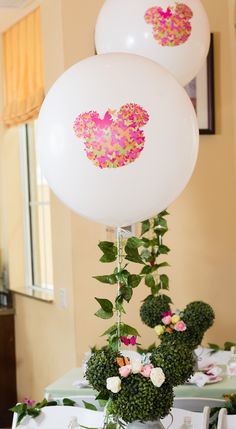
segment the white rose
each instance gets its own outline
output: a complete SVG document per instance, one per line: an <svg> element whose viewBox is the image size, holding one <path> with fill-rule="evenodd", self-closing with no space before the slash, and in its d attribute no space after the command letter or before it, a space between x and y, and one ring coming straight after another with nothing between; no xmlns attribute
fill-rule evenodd
<svg viewBox="0 0 236 429"><path fill-rule="evenodd" d="M155 387L161 387L165 380L165 375L162 369L162 368L159 367L151 369L150 378Z"/></svg>
<svg viewBox="0 0 236 429"><path fill-rule="evenodd" d="M133 359L132 361L131 359L131 363L132 373L135 374L140 373L143 367L143 365L140 359Z"/></svg>
<svg viewBox="0 0 236 429"><path fill-rule="evenodd" d="M120 378L115 376L116 377L111 377L107 378L106 383L107 389L114 393L118 393L121 389L121 380Z"/></svg>

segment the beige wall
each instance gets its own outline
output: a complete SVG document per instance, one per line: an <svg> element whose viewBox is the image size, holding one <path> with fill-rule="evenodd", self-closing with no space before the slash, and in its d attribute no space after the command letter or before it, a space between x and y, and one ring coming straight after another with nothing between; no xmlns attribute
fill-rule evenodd
<svg viewBox="0 0 236 429"><path fill-rule="evenodd" d="M199 160L191 182L183 193L170 208L168 243L172 250L170 257L171 294L177 306L182 307L192 299L202 299L211 303L216 311L217 321L205 339L221 343L225 340L236 340L234 316L236 269L236 229L235 222L236 214L234 116L233 104L235 60L232 56L235 46L232 12L233 0L227 2L204 0L211 24L211 30L216 33L216 79L217 135L201 137ZM49 304L16 295L16 327L17 373L19 396L32 396L38 399L42 396L44 387L70 368L80 363L84 353L92 345L101 343L100 333L110 324L93 317L97 307L93 296L110 296L115 293L111 287L97 283L91 276L111 271L109 265L99 263L98 241L106 238L105 227L81 218L64 207L54 196L52 206L55 294L55 303ZM103 0L42 0L42 10L46 90L64 70L75 62L94 53L93 35L96 16ZM14 196L20 180L17 168L17 144L12 131L3 132L0 142L1 170L0 197L0 247L4 247L5 255L9 254L12 282L24 284L22 254L21 200ZM148 292L144 287L135 291L135 298L129 308L126 320L138 327L142 335L142 345L148 345L156 339L151 330L142 326L138 316L140 301ZM68 295L68 309L61 309L59 305L59 290L65 287ZM14 222L6 219L6 212L11 207L9 200L15 202Z"/></svg>
<svg viewBox="0 0 236 429"><path fill-rule="evenodd" d="M201 136L199 159L193 176L187 188L174 204L169 209L171 215L168 220L170 229L167 241L172 250L169 259L171 266L169 270L171 281L171 295L176 306L181 308L192 300L204 300L212 304L216 313L216 323L206 336L205 343L209 341L223 344L225 340L236 340L235 306L236 294L235 282L236 278L236 175L235 155L233 88L233 59L232 55L235 50L234 29L234 18L232 14L232 2L226 2L206 0L204 2L211 23L211 31L215 33L216 118L217 128L215 136ZM102 266L98 263L99 253L96 249L97 240L102 238L103 229L90 222L72 215L74 255L78 255L78 262L74 266L75 294L77 310L76 315L76 329L78 341L78 352L79 362L85 350L92 344L101 344L102 340L99 335L110 323L97 320L93 315L97 307L92 296L106 296L110 288L91 279L92 275L110 272L109 264ZM136 325L142 335L142 345L148 345L156 340L153 331L141 325L138 314L141 300L149 293L144 286L135 292L134 302L129 306L126 320ZM93 31L88 26L86 35ZM86 337L84 333L84 326L86 326ZM90 48L88 55L92 53Z"/></svg>

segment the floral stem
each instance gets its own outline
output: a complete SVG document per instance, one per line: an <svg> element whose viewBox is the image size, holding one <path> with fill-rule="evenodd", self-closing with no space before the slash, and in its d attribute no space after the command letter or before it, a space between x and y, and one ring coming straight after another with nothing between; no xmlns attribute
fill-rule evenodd
<svg viewBox="0 0 236 429"><path fill-rule="evenodd" d="M117 231L117 265L118 275L121 271L122 265L122 231L120 227L118 227L116 233ZM117 310L117 348L119 351L120 347L121 327L121 311L119 310ZM120 295L121 283L119 278L117 286L117 296L119 296Z"/></svg>

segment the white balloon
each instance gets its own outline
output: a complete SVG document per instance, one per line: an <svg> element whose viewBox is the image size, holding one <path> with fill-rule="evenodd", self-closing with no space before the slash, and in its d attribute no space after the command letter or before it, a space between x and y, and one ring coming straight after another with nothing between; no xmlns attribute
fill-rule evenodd
<svg viewBox="0 0 236 429"><path fill-rule="evenodd" d="M101 10L97 20L96 29L96 48L98 54L117 52L124 52L138 54L156 61L170 71L183 86L193 79L201 68L206 58L209 49L210 39L210 32L208 18L200 0L106 0Z"/></svg>
<svg viewBox="0 0 236 429"><path fill-rule="evenodd" d="M168 72L156 63L140 56L125 54L106 54L88 58L74 65L57 80L47 95L40 111L37 142L40 162L44 174L51 188L62 201L77 213L101 223L114 226L122 226L134 223L150 217L167 207L181 192L190 178L196 161L199 137L196 116L190 100L185 91Z"/></svg>

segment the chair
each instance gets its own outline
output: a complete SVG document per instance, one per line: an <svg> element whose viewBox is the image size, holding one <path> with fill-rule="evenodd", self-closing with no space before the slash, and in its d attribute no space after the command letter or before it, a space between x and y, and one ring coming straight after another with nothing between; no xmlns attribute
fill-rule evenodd
<svg viewBox="0 0 236 429"><path fill-rule="evenodd" d="M224 408L222 408L219 413L217 429L235 429L236 427L236 415L227 415L227 410Z"/></svg>
<svg viewBox="0 0 236 429"><path fill-rule="evenodd" d="M51 406L43 408L39 416L35 418L32 418L28 416L23 419L21 423L17 427L17 429L74 429L78 429L82 426L94 428L103 428L104 424L105 416L104 412L98 411L94 411L83 408L78 407L64 406ZM13 420L12 429L16 429L17 415L18 414L14 414Z"/></svg>
<svg viewBox="0 0 236 429"><path fill-rule="evenodd" d="M180 428L184 421L184 417L190 416L192 419L192 421L194 428L201 429L208 429L209 425L209 421L210 409L209 407L204 407L203 412L194 412L187 410L182 409L172 408L171 413L163 419L161 421L165 429L175 429Z"/></svg>
<svg viewBox="0 0 236 429"><path fill-rule="evenodd" d="M210 408L218 407L220 408L225 406L225 402L224 399L207 398L195 397L176 397L174 400L174 408L183 409L195 412L202 412L205 406L207 406Z"/></svg>

